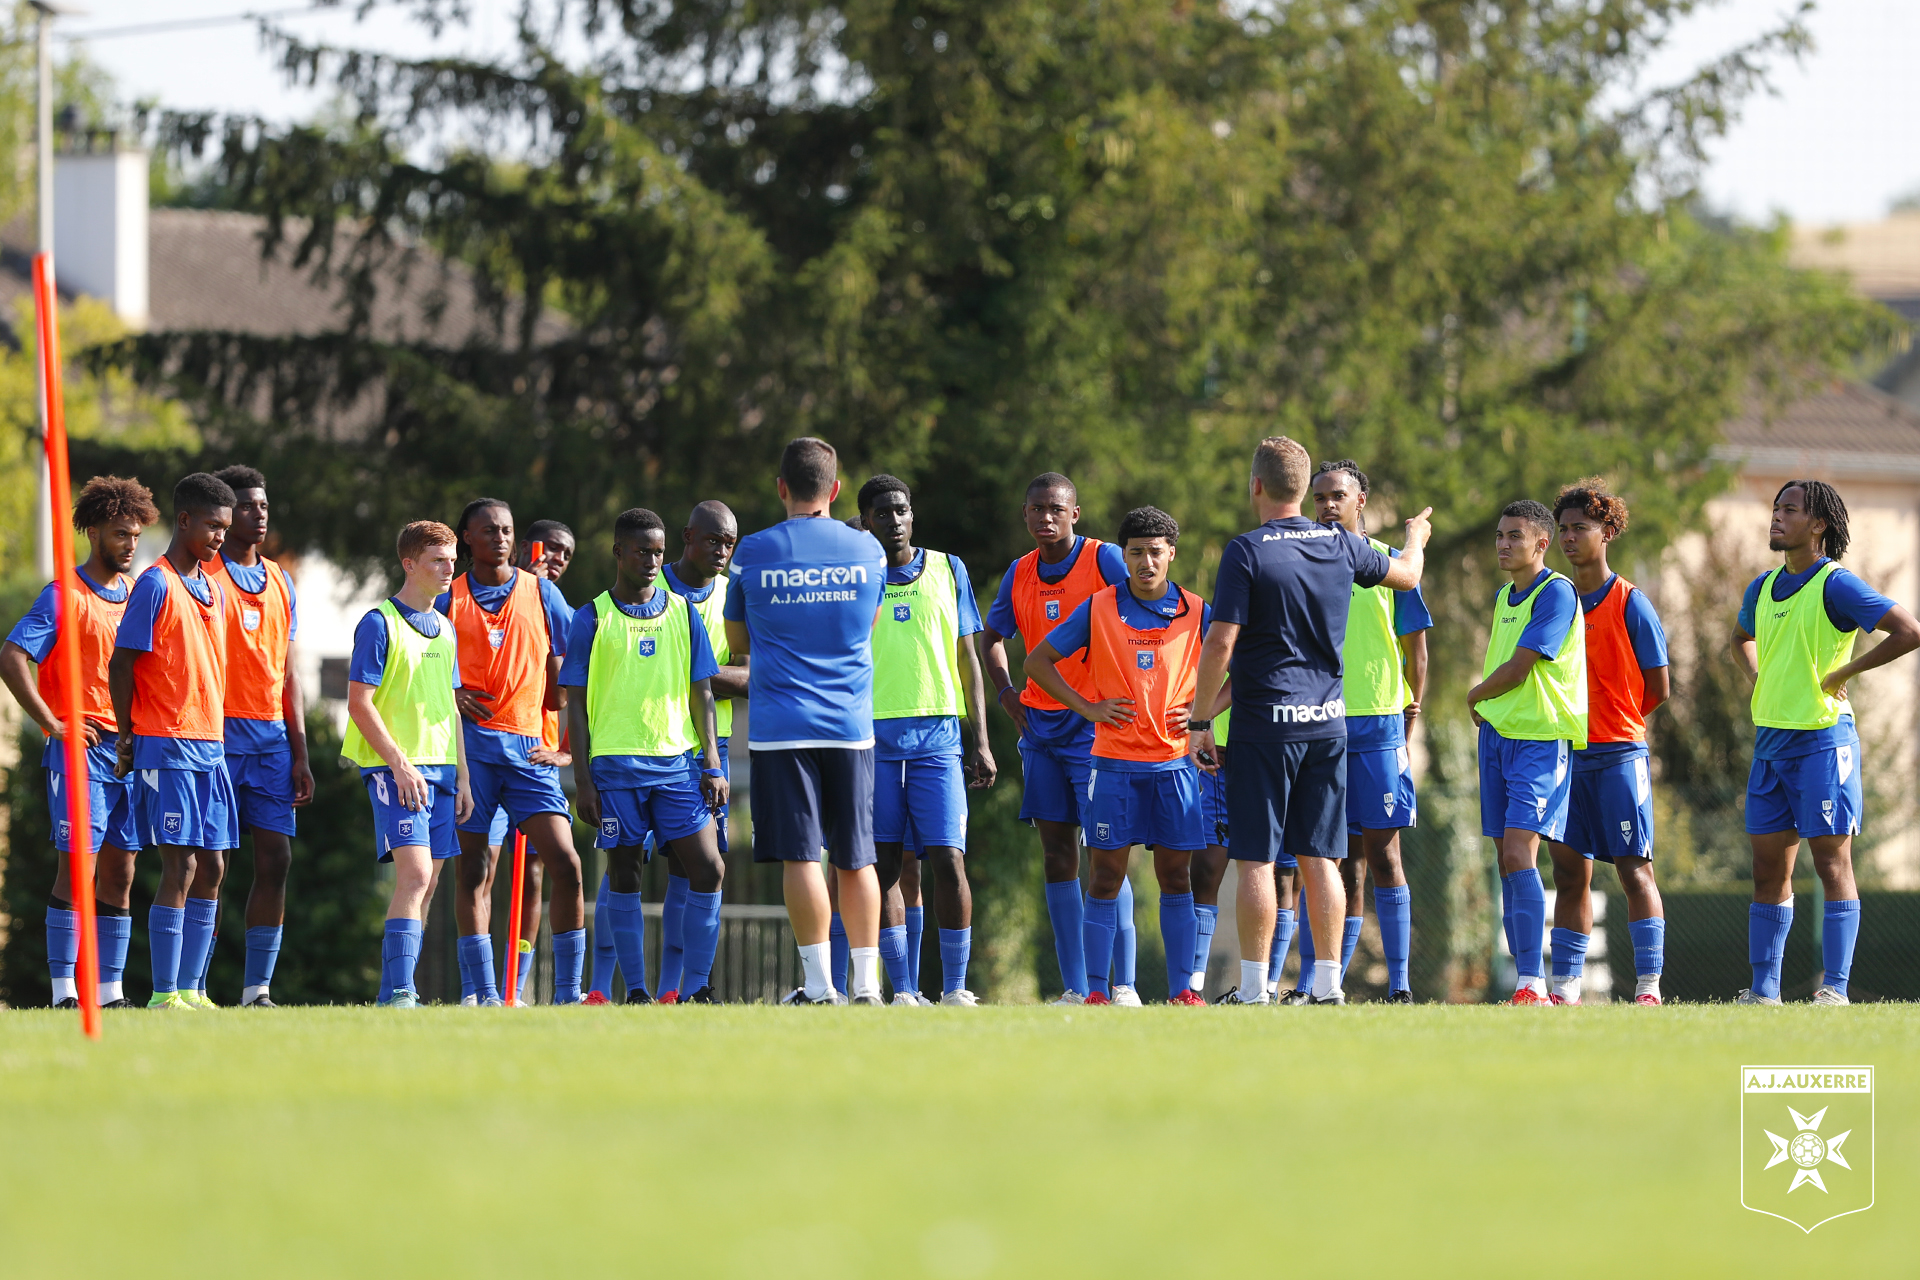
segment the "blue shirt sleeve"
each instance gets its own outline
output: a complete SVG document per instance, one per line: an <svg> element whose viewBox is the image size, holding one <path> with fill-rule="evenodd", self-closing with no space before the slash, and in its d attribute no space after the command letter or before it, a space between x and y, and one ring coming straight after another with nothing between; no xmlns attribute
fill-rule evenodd
<svg viewBox="0 0 1920 1280"><path fill-rule="evenodd" d="M1210 628L1212 619L1212 609L1211 605L1203 603L1201 630L1203 639Z"/></svg>
<svg viewBox="0 0 1920 1280"><path fill-rule="evenodd" d="M1856 629L1871 633L1895 602L1870 587L1856 575L1844 569L1837 569L1825 579L1823 602L1830 619L1838 629L1843 631Z"/></svg>
<svg viewBox="0 0 1920 1280"><path fill-rule="evenodd" d="M994 600L990 607L985 621L987 626L1003 637L1013 637L1018 635L1018 625L1011 599L1015 580L1015 569L1018 563L1017 559L1009 565L1001 580Z"/></svg>
<svg viewBox="0 0 1920 1280"><path fill-rule="evenodd" d="M1084 601L1048 633L1045 639L1062 657L1069 656L1087 647L1090 642L1091 612L1090 601Z"/></svg>
<svg viewBox="0 0 1920 1280"><path fill-rule="evenodd" d="M948 558L954 575L957 597L957 611L958 633L962 637L972 635L984 629L967 570L963 561L956 555L949 554Z"/></svg>
<svg viewBox="0 0 1920 1280"><path fill-rule="evenodd" d="M1756 613L1760 591L1766 575L1762 575L1747 585L1737 619L1737 624L1745 634L1751 637L1757 635Z"/></svg>
<svg viewBox="0 0 1920 1280"><path fill-rule="evenodd" d="M744 571L736 558L732 566L729 588L724 601L722 615L724 621L746 623L744 580L745 576Z"/></svg>
<svg viewBox="0 0 1920 1280"><path fill-rule="evenodd" d="M1355 583L1364 588L1376 586L1383 581L1391 566L1388 556L1376 550L1367 538L1341 529L1347 539Z"/></svg>
<svg viewBox="0 0 1920 1280"><path fill-rule="evenodd" d="M389 636L386 619L379 609L368 610L356 626L348 673L350 681L376 686L381 684L387 657ZM457 661L455 667L457 683Z"/></svg>
<svg viewBox="0 0 1920 1280"><path fill-rule="evenodd" d="M695 681L710 678L719 672L719 668L706 627L700 620L697 611L689 607L687 611L690 621L690 634L692 643L689 679Z"/></svg>
<svg viewBox="0 0 1920 1280"><path fill-rule="evenodd" d="M1243 537L1231 540L1224 550L1215 577L1212 605L1214 615L1220 620L1229 624L1245 626L1249 619L1252 577L1248 544Z"/></svg>
<svg viewBox="0 0 1920 1280"><path fill-rule="evenodd" d="M1639 667L1644 671L1670 666L1663 627L1650 601L1642 590L1634 589L1624 604L1624 621Z"/></svg>
<svg viewBox="0 0 1920 1280"><path fill-rule="evenodd" d="M564 657L568 651L569 634L575 611L555 583L548 579L538 579L550 640L551 651L554 656Z"/></svg>
<svg viewBox="0 0 1920 1280"><path fill-rule="evenodd" d="M588 682L588 671L594 639L597 629L597 616L593 603L589 602L573 612L568 628L565 653L558 681L564 687L585 688Z"/></svg>
<svg viewBox="0 0 1920 1280"><path fill-rule="evenodd" d="M1412 590L1394 592L1394 619L1396 636L1404 636L1431 629L1434 624L1420 587L1416 586ZM1399 550L1390 548L1389 557L1399 559Z"/></svg>
<svg viewBox="0 0 1920 1280"><path fill-rule="evenodd" d="M167 595L163 572L150 569L138 578L129 596L127 606L116 635L116 647L148 652L153 648L153 628Z"/></svg>
<svg viewBox="0 0 1920 1280"><path fill-rule="evenodd" d="M296 639L299 627L297 596L292 579L283 572L282 577L289 595L289 641Z"/></svg>
<svg viewBox="0 0 1920 1280"><path fill-rule="evenodd" d="M1533 650L1548 660L1556 659L1578 613L1579 605L1576 593L1570 581L1563 578L1553 578L1541 589L1534 602L1530 619L1519 640L1517 647Z"/></svg>
<svg viewBox="0 0 1920 1280"><path fill-rule="evenodd" d="M450 618L451 614L451 592L446 592L436 597L433 607L439 613Z"/></svg>
<svg viewBox="0 0 1920 1280"><path fill-rule="evenodd" d="M1107 585L1117 585L1126 581L1129 576L1123 548L1113 543L1104 542L1099 546L1098 561L1099 568Z"/></svg>
<svg viewBox="0 0 1920 1280"><path fill-rule="evenodd" d="M52 650L57 634L57 622L55 612L55 584L49 583L41 591L26 614L18 621L6 637L7 641L20 647L36 663L45 663Z"/></svg>

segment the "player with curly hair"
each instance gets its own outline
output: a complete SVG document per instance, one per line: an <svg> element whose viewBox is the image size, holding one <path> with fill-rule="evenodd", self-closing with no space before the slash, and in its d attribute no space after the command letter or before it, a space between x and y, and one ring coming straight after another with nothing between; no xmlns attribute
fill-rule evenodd
<svg viewBox="0 0 1920 1280"><path fill-rule="evenodd" d="M1851 861L1851 840L1861 827L1860 743L1845 686L1851 679L1920 647L1920 625L1909 612L1838 565L1849 544L1847 510L1838 492L1823 480L1795 479L1780 487L1772 508L1769 549L1783 554L1783 563L1748 585L1731 641L1735 660L1755 681L1751 706L1757 736L1745 810L1754 863L1748 939L1753 984L1737 997L1742 1004L1780 1004L1780 973L1793 914L1791 875L1801 838L1809 840L1825 903L1822 938L1823 980L1813 998L1820 1005L1845 1005L1861 909ZM1859 631L1885 631L1886 639L1849 662Z"/></svg>
<svg viewBox="0 0 1920 1280"><path fill-rule="evenodd" d="M1551 999L1553 1004L1578 1004L1592 924L1591 885L1594 859L1612 864L1626 899L1636 974L1635 1004L1659 1005L1664 954L1665 915L1652 868L1654 829L1646 720L1670 695L1669 662L1662 624L1646 594L1609 568L1608 548L1628 527L1628 505L1595 476L1564 487L1553 505L1560 549L1569 562L1585 625L1588 702L1588 747L1573 753L1568 820L1564 841L1549 843L1556 891L1551 948Z"/></svg>
<svg viewBox="0 0 1920 1280"><path fill-rule="evenodd" d="M131 937L130 895L136 853L142 846L133 779L114 775L117 723L109 690L108 665L133 583L129 576L142 530L160 517L150 492L134 478L93 477L83 488L73 510L73 526L87 536L89 557L76 571L81 589L68 609L56 608L58 584L49 582L0 646L0 678L46 739L42 758L58 864L45 918L52 1004L65 1009L77 1006L78 915L69 899L69 827L64 723L60 719L69 678L54 657L63 618L73 618L80 629L80 659L89 791L90 844L95 853L95 894L98 923L99 1002L102 1007L127 1007L122 983Z"/></svg>

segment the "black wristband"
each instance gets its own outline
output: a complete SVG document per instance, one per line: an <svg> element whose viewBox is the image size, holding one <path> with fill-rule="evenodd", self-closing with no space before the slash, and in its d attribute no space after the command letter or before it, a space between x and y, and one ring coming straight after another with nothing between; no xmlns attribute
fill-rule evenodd
<svg viewBox="0 0 1920 1280"><path fill-rule="evenodd" d="M1204 720L1192 720L1190 719L1187 726L1189 732L1203 732L1211 729L1212 723L1210 719Z"/></svg>

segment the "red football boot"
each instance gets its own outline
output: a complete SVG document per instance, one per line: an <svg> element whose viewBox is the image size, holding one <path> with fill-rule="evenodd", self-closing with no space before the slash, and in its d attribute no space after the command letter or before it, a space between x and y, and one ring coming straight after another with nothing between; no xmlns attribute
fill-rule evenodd
<svg viewBox="0 0 1920 1280"><path fill-rule="evenodd" d="M1534 1005L1545 1006L1551 1004L1548 997L1528 987L1523 987L1516 990L1509 1001L1510 1005L1519 1006Z"/></svg>
<svg viewBox="0 0 1920 1280"><path fill-rule="evenodd" d="M1650 992L1636 995L1633 1003L1637 1005L1645 1005L1658 1006L1663 1003L1661 997Z"/></svg>
<svg viewBox="0 0 1920 1280"><path fill-rule="evenodd" d="M679 1003L679 994L677 989L670 989L661 993L656 1000L656 1004L667 1005L675 1005Z"/></svg>
<svg viewBox="0 0 1920 1280"><path fill-rule="evenodd" d="M1106 993L1095 991L1084 998L1083 1004L1089 1006L1100 1005L1105 1006L1111 1004L1111 1000Z"/></svg>
<svg viewBox="0 0 1920 1280"><path fill-rule="evenodd" d="M612 1003L608 996L596 990L591 990L581 1001L582 1005L599 1006L606 1006Z"/></svg>
<svg viewBox="0 0 1920 1280"><path fill-rule="evenodd" d="M1189 988L1182 991L1170 999L1169 1004L1185 1006L1205 1006L1206 1002L1202 996Z"/></svg>

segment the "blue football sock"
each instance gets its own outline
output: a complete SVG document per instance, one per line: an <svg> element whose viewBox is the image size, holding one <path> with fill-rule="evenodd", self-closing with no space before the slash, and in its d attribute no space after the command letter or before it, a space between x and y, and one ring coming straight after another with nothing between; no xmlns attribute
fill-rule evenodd
<svg viewBox="0 0 1920 1280"><path fill-rule="evenodd" d="M686 900L685 917L685 979L688 989L684 994L691 994L709 986L719 943L722 892L701 893L689 890Z"/></svg>
<svg viewBox="0 0 1920 1280"><path fill-rule="evenodd" d="M662 950L659 990L682 991L684 976L684 916L690 883L686 878L669 874L663 902L662 917Z"/></svg>
<svg viewBox="0 0 1920 1280"><path fill-rule="evenodd" d="M1791 897L1783 904L1751 903L1749 914L1749 960L1752 967L1752 990L1755 995L1779 999L1784 952L1793 917L1793 901Z"/></svg>
<svg viewBox="0 0 1920 1280"><path fill-rule="evenodd" d="M1851 967L1859 930L1861 905L1859 900L1829 900L1824 907L1822 946L1824 982L1843 995L1847 993Z"/></svg>
<svg viewBox="0 0 1920 1280"><path fill-rule="evenodd" d="M1556 981L1583 977L1585 960L1590 941L1590 935L1573 930L1556 927L1551 932L1551 954L1552 976Z"/></svg>
<svg viewBox="0 0 1920 1280"><path fill-rule="evenodd" d="M463 998L469 994L480 1000L498 998L494 980L492 939L490 934L461 935L457 940L457 953L463 977Z"/></svg>
<svg viewBox="0 0 1920 1280"><path fill-rule="evenodd" d="M205 970L213 942L219 904L217 900L189 897L186 901L179 967L176 976L178 984L185 989L202 990Z"/></svg>
<svg viewBox="0 0 1920 1280"><path fill-rule="evenodd" d="M423 926L421 921L410 919L387 919L385 926L382 954L384 980L383 1001L390 1000L395 990L414 990L414 976L421 948Z"/></svg>
<svg viewBox="0 0 1920 1280"><path fill-rule="evenodd" d="M246 952L243 984L247 987L269 987L283 941L283 928L279 926L249 926L246 931Z"/></svg>
<svg viewBox="0 0 1920 1280"><path fill-rule="evenodd" d="M1195 904L1196 932L1194 956L1192 971L1203 975L1207 972L1212 940L1217 930L1218 904Z"/></svg>
<svg viewBox="0 0 1920 1280"><path fill-rule="evenodd" d="M554 982L553 1002L557 1005L577 1003L582 999L581 983L586 947L586 933L583 927L561 933L557 932L552 935Z"/></svg>
<svg viewBox="0 0 1920 1280"><path fill-rule="evenodd" d="M185 908L169 908L153 905L149 914L149 936L153 992L162 994L176 990L181 958L182 936Z"/></svg>
<svg viewBox="0 0 1920 1280"><path fill-rule="evenodd" d="M123 982L130 948L132 929L131 916L99 914L97 918L99 933L99 956L100 980L104 983Z"/></svg>
<svg viewBox="0 0 1920 1280"><path fill-rule="evenodd" d="M1084 995L1088 993L1086 960L1084 948L1084 926L1081 889L1077 880L1045 884L1046 905L1053 933L1057 961L1065 989Z"/></svg>
<svg viewBox="0 0 1920 1280"><path fill-rule="evenodd" d="M1405 885L1381 887L1376 885L1374 892L1375 907L1381 934L1383 951L1388 971L1389 992L1410 990L1409 975L1410 935L1410 887Z"/></svg>
<svg viewBox="0 0 1920 1280"><path fill-rule="evenodd" d="M1281 977L1285 960L1294 938L1296 927L1296 912L1286 909L1279 909L1276 914L1276 924L1270 948L1267 979L1269 983L1277 984Z"/></svg>
<svg viewBox="0 0 1920 1280"><path fill-rule="evenodd" d="M78 911L48 906L45 917L46 943L50 976L56 979L74 979L78 955Z"/></svg>
<svg viewBox="0 0 1920 1280"><path fill-rule="evenodd" d="M1502 902L1502 926L1510 957L1517 954L1513 926L1513 890L1511 882L1503 872L1500 877Z"/></svg>
<svg viewBox="0 0 1920 1280"><path fill-rule="evenodd" d="M1341 949L1340 977L1343 984L1353 956L1356 950L1364 921L1364 916L1349 915L1344 918Z"/></svg>
<svg viewBox="0 0 1920 1280"><path fill-rule="evenodd" d="M924 926L925 912L923 906L905 907L905 918L907 953L907 970L909 987L916 992L920 990L921 963L924 940Z"/></svg>
<svg viewBox="0 0 1920 1280"><path fill-rule="evenodd" d="M904 925L881 928L879 935L879 953L895 992L899 993L912 990L907 967L907 932Z"/></svg>
<svg viewBox="0 0 1920 1280"><path fill-rule="evenodd" d="M1529 867L1504 878L1511 887L1510 934L1514 941L1514 957L1518 974L1522 978L1542 978L1542 944L1547 922L1543 884L1536 868Z"/></svg>
<svg viewBox="0 0 1920 1280"><path fill-rule="evenodd" d="M1137 930L1135 920L1135 895L1129 878L1123 878L1117 900L1116 932L1111 981L1116 985L1131 987L1136 986Z"/></svg>
<svg viewBox="0 0 1920 1280"><path fill-rule="evenodd" d="M608 914L609 877L603 874L597 894L595 904L590 991L597 992L604 997L611 998L613 976L620 968L611 919Z"/></svg>
<svg viewBox="0 0 1920 1280"><path fill-rule="evenodd" d="M1665 920L1659 916L1629 922L1628 928L1633 947L1635 973L1638 978L1662 974L1664 965L1664 944Z"/></svg>
<svg viewBox="0 0 1920 1280"><path fill-rule="evenodd" d="M621 893L606 891L601 898L602 905L596 908L597 934L604 934L610 949L616 951L619 969L627 978L629 994L646 989L645 929L642 897L639 892ZM596 957L596 983L599 965ZM604 994L610 995L610 976L609 985ZM603 920L605 928L597 927Z"/></svg>
<svg viewBox="0 0 1920 1280"><path fill-rule="evenodd" d="M1190 959L1195 955L1197 922L1192 893L1170 894L1160 894L1159 920L1165 949L1170 998L1189 988L1193 967Z"/></svg>
<svg viewBox="0 0 1920 1280"><path fill-rule="evenodd" d="M530 988L530 981L537 948L529 945L526 949L517 952L516 994L518 999L526 1003L531 1003Z"/></svg>
<svg viewBox="0 0 1920 1280"><path fill-rule="evenodd" d="M1104 976L1110 969L1117 927L1118 903L1116 899L1090 898L1085 901L1083 912L1083 945L1088 969L1085 976L1093 991L1106 995L1108 985Z"/></svg>
<svg viewBox="0 0 1920 1280"><path fill-rule="evenodd" d="M1310 991L1316 954L1311 922L1302 919L1297 929L1297 940L1299 955L1299 971L1297 977L1295 990L1303 992Z"/></svg>
<svg viewBox="0 0 1920 1280"><path fill-rule="evenodd" d="M971 948L971 927L954 930L939 928L938 938L942 969L943 993L965 988Z"/></svg>
<svg viewBox="0 0 1920 1280"><path fill-rule="evenodd" d="M847 992L850 958L850 946L840 912L832 912L830 919L829 939L830 949L830 975L836 992L844 996Z"/></svg>

